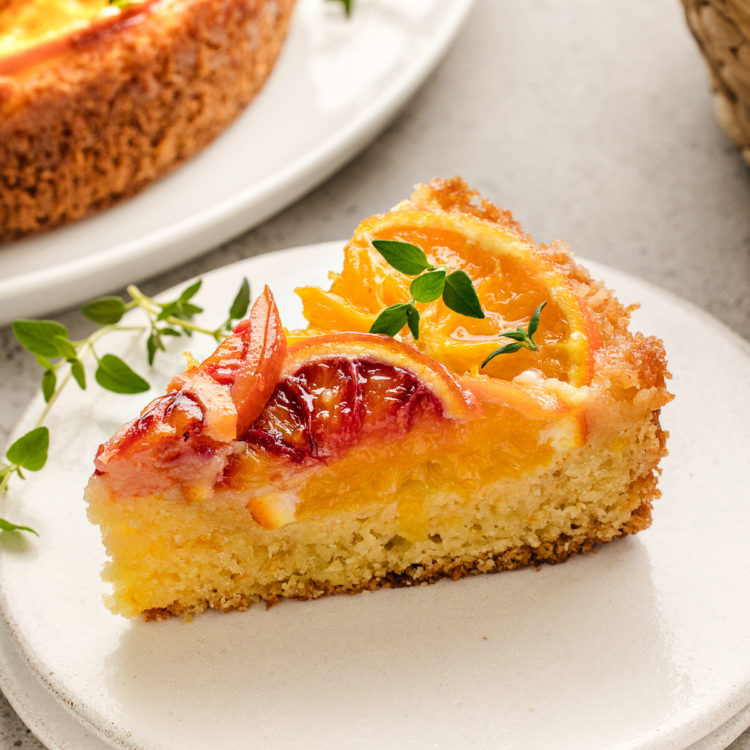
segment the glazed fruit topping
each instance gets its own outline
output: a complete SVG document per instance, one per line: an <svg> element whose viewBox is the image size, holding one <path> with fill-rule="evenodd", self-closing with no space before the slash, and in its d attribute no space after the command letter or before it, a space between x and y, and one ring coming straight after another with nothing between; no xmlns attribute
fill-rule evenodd
<svg viewBox="0 0 750 750"><path fill-rule="evenodd" d="M107 442L100 446L96 456L97 468L101 469L114 457L122 459L143 449L144 445L154 446L158 444L162 446L172 444L174 453L181 451L181 443L202 432L203 420L203 412L199 404L191 397L183 392L179 391L160 396L152 401L135 420L126 424ZM174 435L179 435L182 439L177 442L167 439Z"/></svg>
<svg viewBox="0 0 750 750"><path fill-rule="evenodd" d="M361 440L364 435L383 430L394 436L408 432L418 417L426 414L443 415L440 401L414 374L403 368L364 358L329 357L325 359L304 364L296 372L279 383L260 416L249 429L244 439L249 445L256 445L276 455L285 456L297 463L310 459L324 460L338 455Z"/></svg>

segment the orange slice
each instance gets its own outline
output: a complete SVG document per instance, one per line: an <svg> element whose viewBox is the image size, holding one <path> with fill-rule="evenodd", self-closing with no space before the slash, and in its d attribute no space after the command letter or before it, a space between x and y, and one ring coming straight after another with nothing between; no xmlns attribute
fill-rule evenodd
<svg viewBox="0 0 750 750"><path fill-rule="evenodd" d="M377 431L387 431L391 438L407 432L418 419L427 414L446 419L461 420L482 415L482 411L474 394L466 388L442 365L409 346L386 336L371 334L340 333L319 336L302 340L290 347L275 391L243 439L251 445L255 444L273 454L285 456L297 462L338 457L365 436Z"/></svg>
<svg viewBox="0 0 750 750"><path fill-rule="evenodd" d="M598 339L585 305L572 289L560 269L510 223L498 223L467 213L422 209L409 204L397 210L368 219L360 225L345 250L343 271L332 275L333 282L328 292L312 286L296 290L303 303L303 310L311 328L329 331L368 331L378 314L387 306L408 301L411 278L391 267L371 244L374 239L396 240L420 246L432 264L444 264L452 270L463 269L471 277L486 315L484 319L465 318L446 307L442 301L417 305L421 315L420 338L414 342L404 328L402 334L406 340L457 374L476 373L487 355L511 341L497 336L501 332L527 326L532 312L540 303L547 301L535 339L540 349L535 353L524 349L514 354L497 356L480 372L508 380L530 369L579 387L591 382L593 354Z"/></svg>
<svg viewBox="0 0 750 750"><path fill-rule="evenodd" d="M355 334L346 332L322 335L303 340L289 347L280 377L288 376L306 364L334 357L343 357L354 360L370 360L379 362L394 368L401 368L411 373L441 401L443 414L448 418L464 419L481 413L481 409L472 393L443 365L411 346L383 335L364 333Z"/></svg>

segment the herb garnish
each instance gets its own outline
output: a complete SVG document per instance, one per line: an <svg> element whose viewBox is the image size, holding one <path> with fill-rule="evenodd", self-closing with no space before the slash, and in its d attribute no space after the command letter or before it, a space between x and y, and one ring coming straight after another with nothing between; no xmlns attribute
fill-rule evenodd
<svg viewBox="0 0 750 750"><path fill-rule="evenodd" d="M344 9L345 14L348 19L351 15L353 10L354 0L332 0L332 1L341 3Z"/></svg>
<svg viewBox="0 0 750 750"><path fill-rule="evenodd" d="M547 303L546 301L540 304L534 311L530 319L527 329L519 328L512 331L505 332L498 334L498 336L512 339L514 343L510 343L499 348L492 352L481 364L480 369L485 367L493 358L501 354L518 352L522 347L534 351L538 351L538 346L533 337L537 330L539 325L540 313Z"/></svg>
<svg viewBox="0 0 750 750"><path fill-rule="evenodd" d="M414 339L418 339L420 316L415 303L429 303L441 298L448 308L464 316L483 319L485 315L470 277L462 270L452 270L444 265L434 265L429 262L423 250L417 246L406 242L387 240L374 240L372 244L391 266L405 275L417 277L410 284L410 301L389 306L379 314L370 329L370 333L379 333L394 337L407 325Z"/></svg>
<svg viewBox="0 0 750 750"><path fill-rule="evenodd" d="M102 388L116 393L129 394L141 393L149 389L149 383L120 358L110 353L99 355L96 349L99 339L114 331L148 331L146 342L146 357L149 365L153 363L157 351L166 349L163 337L191 336L193 332L207 334L219 342L232 331L233 322L244 317L249 307L250 290L247 279L243 279L225 320L213 330L192 323L192 318L204 310L191 301L202 285L200 279L182 291L176 299L163 303L157 302L132 285L127 288L129 302L117 296L101 297L83 305L81 311L88 319L101 326L85 339L73 341L66 326L52 320L16 320L12 326L13 333L21 344L32 353L43 370L41 388L46 404L33 429L20 437L9 447L5 455L6 464L0 464L0 496L5 492L13 474L24 480L24 471L40 471L47 461L50 433L44 423L52 406L70 380L74 380L81 389L86 389L87 381L84 359L90 355L96 362L94 378ZM147 326L118 325L124 314L132 308L140 308L147 316ZM33 529L15 524L0 517L0 531L22 530L36 533Z"/></svg>

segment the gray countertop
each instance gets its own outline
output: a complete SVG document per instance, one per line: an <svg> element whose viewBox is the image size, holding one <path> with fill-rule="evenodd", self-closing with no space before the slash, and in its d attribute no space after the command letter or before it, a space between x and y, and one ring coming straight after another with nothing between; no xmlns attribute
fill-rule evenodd
<svg viewBox="0 0 750 750"><path fill-rule="evenodd" d="M498 204L513 211L526 230L540 242L563 237L577 253L642 277L696 303L750 342L750 171L715 122L704 65L686 27L678 0L569 0L563 4L547 0L479 0L461 33L433 75L374 143L327 182L271 220L191 262L140 285L149 294L235 260L282 248L348 236L361 218L389 207L408 193L413 183L459 173ZM0 331L0 444L4 440L39 385L37 367L5 328ZM0 748L41 748L0 695ZM55 316L77 334L87 335L88 324L74 311ZM733 750L750 750L749 731L731 745Z"/></svg>

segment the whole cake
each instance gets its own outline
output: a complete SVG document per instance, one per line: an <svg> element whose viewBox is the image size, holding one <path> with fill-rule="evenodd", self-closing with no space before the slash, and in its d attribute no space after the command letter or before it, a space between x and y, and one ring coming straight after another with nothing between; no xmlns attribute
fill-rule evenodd
<svg viewBox="0 0 750 750"><path fill-rule="evenodd" d="M0 241L51 228L83 217L137 192L206 146L235 119L261 88L273 66L285 37L294 0L137 0L108 5L106 0L5 0L0 3Z"/></svg>
<svg viewBox="0 0 750 750"><path fill-rule="evenodd" d="M455 179L419 186L410 200L361 224L344 250L343 270L332 274L331 290L308 287L299 290L309 328L285 332L269 289L258 298L249 316L209 358L182 373L131 422L100 447L86 493L91 521L99 524L110 559L104 577L114 585L109 607L122 615L152 618L198 612L206 608L245 609L252 603L420 583L555 561L649 526L660 458L667 452L658 414L667 401L665 353L659 340L628 331L629 310L573 260L563 243L537 247L511 218ZM466 277L481 307L474 308Z"/></svg>

